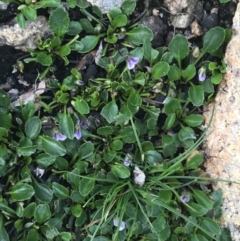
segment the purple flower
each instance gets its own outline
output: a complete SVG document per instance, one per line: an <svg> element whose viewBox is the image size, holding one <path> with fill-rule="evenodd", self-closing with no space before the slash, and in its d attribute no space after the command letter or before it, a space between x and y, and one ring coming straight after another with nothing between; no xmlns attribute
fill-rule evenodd
<svg viewBox="0 0 240 241"><path fill-rule="evenodd" d="M205 82L206 76L206 68L205 67L201 67L198 72L198 77L199 81L203 82L204 80Z"/></svg>
<svg viewBox="0 0 240 241"><path fill-rule="evenodd" d="M124 159L124 164L123 162L124 166L128 167L131 163L131 159L132 159L130 155L131 154L127 154Z"/></svg>
<svg viewBox="0 0 240 241"><path fill-rule="evenodd" d="M74 136L77 140L81 139L82 134L81 131L81 122L79 119L75 125L75 129Z"/></svg>
<svg viewBox="0 0 240 241"><path fill-rule="evenodd" d="M42 177L45 171L45 169L37 167L34 171L36 176L38 177Z"/></svg>
<svg viewBox="0 0 240 241"><path fill-rule="evenodd" d="M59 131L56 127L53 132L53 138L58 141L62 141L66 140L67 137L63 134L59 132Z"/></svg>
<svg viewBox="0 0 240 241"><path fill-rule="evenodd" d="M119 231L123 231L121 230L125 229L125 224L127 224L123 221L122 220L119 226L119 222L118 218L115 217L113 220L113 223L115 227L119 227Z"/></svg>
<svg viewBox="0 0 240 241"><path fill-rule="evenodd" d="M180 197L182 202L184 203L188 203L190 201L190 197L189 193L185 192L180 196L182 197Z"/></svg>
<svg viewBox="0 0 240 241"><path fill-rule="evenodd" d="M129 70L133 69L138 62L139 62L139 58L137 57L128 57L127 62L127 66Z"/></svg>

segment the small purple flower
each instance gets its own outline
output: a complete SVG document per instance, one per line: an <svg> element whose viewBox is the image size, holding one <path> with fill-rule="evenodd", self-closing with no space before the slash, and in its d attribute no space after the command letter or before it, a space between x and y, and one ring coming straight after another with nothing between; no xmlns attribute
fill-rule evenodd
<svg viewBox="0 0 240 241"><path fill-rule="evenodd" d="M45 169L37 167L34 171L34 172L36 176L41 178L43 175L45 171Z"/></svg>
<svg viewBox="0 0 240 241"><path fill-rule="evenodd" d="M139 58L137 57L128 57L127 62L127 66L129 70L133 69L138 62L139 62Z"/></svg>
<svg viewBox="0 0 240 241"><path fill-rule="evenodd" d="M125 224L127 224L123 221L122 220L120 225L119 225L119 221L118 218L115 217L113 220L113 223L115 227L118 227L119 226L119 231L123 231L121 230L125 229Z"/></svg>
<svg viewBox="0 0 240 241"><path fill-rule="evenodd" d="M66 140L67 137L63 134L59 132L59 131L56 127L53 132L53 138L58 141L62 141Z"/></svg>
<svg viewBox="0 0 240 241"><path fill-rule="evenodd" d="M190 197L189 193L185 192L180 196L182 197L180 197L182 202L184 203L188 203L190 201Z"/></svg>
<svg viewBox="0 0 240 241"><path fill-rule="evenodd" d="M131 158L130 154L127 154L124 159L124 164L123 162L124 166L128 167L131 163Z"/></svg>
<svg viewBox="0 0 240 241"><path fill-rule="evenodd" d="M198 77L199 81L203 82L204 80L205 82L206 76L206 68L205 67L201 67L198 72Z"/></svg>
<svg viewBox="0 0 240 241"><path fill-rule="evenodd" d="M81 139L82 134L81 131L81 124L80 120L78 120L75 126L75 129L74 136L77 140Z"/></svg>

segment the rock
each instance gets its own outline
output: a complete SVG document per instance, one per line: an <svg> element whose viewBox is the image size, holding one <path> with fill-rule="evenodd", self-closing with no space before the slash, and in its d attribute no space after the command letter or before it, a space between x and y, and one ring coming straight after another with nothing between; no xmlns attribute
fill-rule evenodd
<svg viewBox="0 0 240 241"><path fill-rule="evenodd" d="M211 28L215 27L219 25L218 14L214 12L212 12L209 14L208 15L205 11L202 21L202 26L206 28L207 30Z"/></svg>
<svg viewBox="0 0 240 241"><path fill-rule="evenodd" d="M42 16L38 16L36 20L34 21L27 21L26 24L26 28L24 29L20 28L16 21L12 20L8 25L4 25L0 26L0 46L7 45L14 47L17 49L21 49L23 51L27 51L27 48L35 49L37 46L36 40L38 37L42 38L47 35L51 32L48 26L48 23L46 18Z"/></svg>
<svg viewBox="0 0 240 241"><path fill-rule="evenodd" d="M164 0L164 3L168 8L172 16L171 17L171 21L173 26L177 28L185 28L189 26L194 17L193 13L195 12L196 5L198 1L199 0Z"/></svg>
<svg viewBox="0 0 240 241"><path fill-rule="evenodd" d="M104 13L108 13L109 11L110 10L115 7L121 7L122 4L124 0L86 0L93 5L95 5L99 7L103 14Z"/></svg>
<svg viewBox="0 0 240 241"><path fill-rule="evenodd" d="M164 43L164 38L166 34L167 28L167 27L163 22L158 16L149 16L151 17L144 18L142 22L140 23L145 26L146 26L151 29L154 35L152 42L153 47L159 47L163 45Z"/></svg>
<svg viewBox="0 0 240 241"><path fill-rule="evenodd" d="M207 158L205 165L207 171L212 178L219 178L240 183L240 131L240 84L239 80L240 72L240 60L239 56L240 48L240 3L238 3L237 9L233 20L233 24L232 28L233 32L232 38L228 45L226 50L225 61L227 65L227 71L221 84L220 85L214 102L205 107L205 114L206 123L209 123L211 114L215 105L215 110L214 115L210 129L212 132L208 137L204 145L204 147ZM222 209L223 215L220 223L225 227L229 228L233 240L236 241L240 240L240 184L228 183L219 181L214 183L213 189L222 189L223 193L223 202Z"/></svg>

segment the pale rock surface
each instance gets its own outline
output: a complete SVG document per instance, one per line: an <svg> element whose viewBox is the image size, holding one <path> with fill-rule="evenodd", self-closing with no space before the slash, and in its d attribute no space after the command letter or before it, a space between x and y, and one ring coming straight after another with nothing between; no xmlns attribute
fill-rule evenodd
<svg viewBox="0 0 240 241"><path fill-rule="evenodd" d="M48 26L48 23L46 18L42 16L38 16L36 20L34 21L27 21L26 24L26 28L24 29L20 28L18 24L17 24L15 20L13 20L9 23L6 25L1 25L0 28L0 46L7 45L15 47L16 49L20 49L23 51L27 51L27 48L35 49L37 46L36 40L38 37L42 38L47 35L51 32Z"/></svg>
<svg viewBox="0 0 240 241"><path fill-rule="evenodd" d="M108 13L109 11L110 10L115 7L121 7L122 4L124 0L86 0L93 5L95 5L99 7L103 14L104 13Z"/></svg>
<svg viewBox="0 0 240 241"><path fill-rule="evenodd" d="M173 26L177 28L185 28L189 26L194 17L194 13L198 0L164 0L164 5L167 7L171 14L171 21Z"/></svg>
<svg viewBox="0 0 240 241"><path fill-rule="evenodd" d="M205 147L204 147L207 158L205 166L208 172L212 178L219 178L234 181L240 183L240 43L240 3L239 3L233 20L232 33L233 33L232 38L228 45L226 50L225 61L227 65L227 73L225 74L223 82L220 84L218 92L214 102L205 107L205 119L208 124L214 105L215 107L215 111L212 123L210 129L212 132L205 142ZM214 189L222 189L224 201L222 207L223 215L220 223L225 227L229 228L233 241L240 241L240 184L232 184L219 181L214 184Z"/></svg>

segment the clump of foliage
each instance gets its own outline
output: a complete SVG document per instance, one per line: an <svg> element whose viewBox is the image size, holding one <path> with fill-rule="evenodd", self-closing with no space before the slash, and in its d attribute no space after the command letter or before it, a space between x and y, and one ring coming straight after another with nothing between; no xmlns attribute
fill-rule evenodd
<svg viewBox="0 0 240 241"><path fill-rule="evenodd" d="M16 241L49 240L82 240L87 241L130 240L167 241L224 240L226 233L216 221L221 215L221 191L211 192L209 180L201 166L204 160L203 155L197 149L205 138L204 119L198 109L211 99L214 93L215 86L219 84L225 71L225 65L222 61L224 47L230 37L230 32L220 27L213 28L205 34L202 49L191 49L188 41L183 35L175 35L167 48L163 47L154 49L151 44L153 35L150 29L130 21L136 2L132 0L123 2L122 8L112 9L107 16L103 16L97 7L90 8L86 1L67 1L68 6L73 9L77 9L88 17L75 21L71 21L66 8L58 7L52 11L49 18L49 25L53 35L45 40L39 40L38 50L30 51L32 57L24 60L26 62L35 61L47 67L40 76L41 80L46 82L49 91L36 96L35 102L30 101L17 107L12 105L5 91L0 91L1 114L0 131L0 191L0 239ZM68 65L68 56L77 51L84 59L89 53L95 56L91 61L104 76L96 75L84 81L78 68L72 68L68 76L61 81L50 75L56 59L60 57ZM38 1L34 3L25 2L24 7L19 8L27 19L37 6L50 7L52 1ZM74 36L70 41L68 36Z"/></svg>

